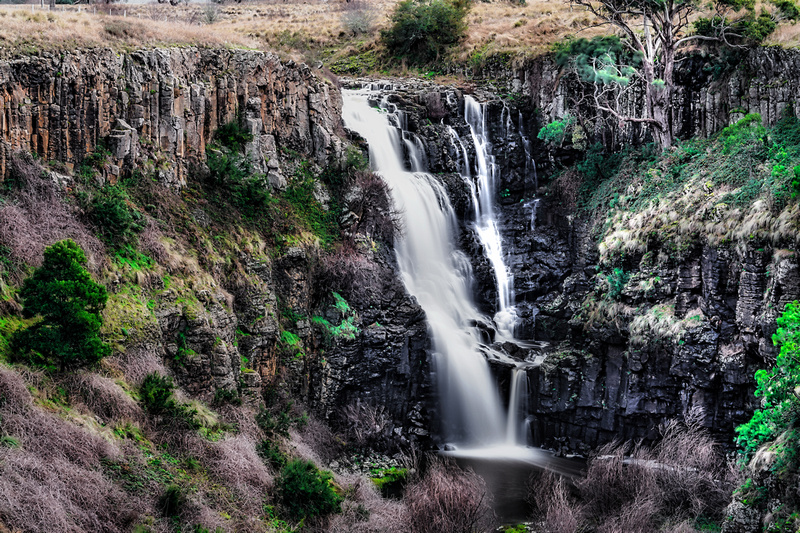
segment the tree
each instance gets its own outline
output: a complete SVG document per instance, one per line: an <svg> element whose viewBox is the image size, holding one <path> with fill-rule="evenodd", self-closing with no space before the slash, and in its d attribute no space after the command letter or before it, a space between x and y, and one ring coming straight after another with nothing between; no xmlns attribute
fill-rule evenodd
<svg viewBox="0 0 800 533"><path fill-rule="evenodd" d="M425 65L439 59L444 51L464 38L466 30L466 16L471 6L470 0L404 0L396 5L390 19L390 28L381 32L381 38L388 51L397 57L404 58L412 64Z"/></svg>
<svg viewBox="0 0 800 533"><path fill-rule="evenodd" d="M703 18L695 22L698 32L688 35L690 20L700 4L699 0L570 0L571 4L582 6L605 24L616 27L624 36L623 42L636 56L640 64L637 68L627 65L619 65L608 55L594 58L592 66L597 74L593 96L597 109L609 114L621 122L640 123L650 126L655 141L662 149L673 145L671 102L674 90L674 73L678 54L688 46L699 41L709 41L731 46L742 46L746 40L760 41L775 28L770 15L764 14L757 18L753 15L755 0L714 0L715 15L710 18ZM644 85L645 107L640 116L624 115L619 105L620 93L634 86L636 78ZM729 17L744 10L746 15Z"/></svg>
<svg viewBox="0 0 800 533"><path fill-rule="evenodd" d="M45 249L43 264L24 282L20 293L25 315L38 316L42 319L30 327L17 333L14 337L12 346L22 358L34 365L63 370L93 364L111 353L111 349L99 336L102 320L100 313L104 308L108 297L105 287L93 281L85 267L87 260L83 251L73 240L63 240Z"/></svg>

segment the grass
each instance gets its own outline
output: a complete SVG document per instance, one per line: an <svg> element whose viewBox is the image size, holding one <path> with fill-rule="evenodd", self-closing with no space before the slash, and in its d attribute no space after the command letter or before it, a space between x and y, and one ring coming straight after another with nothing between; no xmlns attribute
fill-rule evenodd
<svg viewBox="0 0 800 533"><path fill-rule="evenodd" d="M375 72L381 70L402 73L407 71L403 64L380 65L375 56L380 50L377 32L386 26L388 18L398 0L377 0L368 2L374 17L373 30L364 34L352 35L341 22L349 7L345 1L288 0L284 2L272 2L219 5L217 20L209 25L204 4L169 5L155 4L105 6L76 6L60 5L52 12L29 6L0 6L0 56L35 54L47 51L105 46L120 50L157 46L229 47L277 51L287 58L335 65L338 72ZM561 1L529 0L523 4L495 0L475 3L468 16L468 36L451 58L467 66L479 67L495 58L508 63L548 52L553 43L572 37L590 37L609 33L606 27L593 27L593 18L582 9ZM790 48L800 45L800 25L782 23L765 44Z"/></svg>

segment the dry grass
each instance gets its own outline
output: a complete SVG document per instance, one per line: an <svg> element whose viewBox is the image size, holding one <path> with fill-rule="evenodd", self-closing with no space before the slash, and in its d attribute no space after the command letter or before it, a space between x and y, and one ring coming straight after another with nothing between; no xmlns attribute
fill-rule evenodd
<svg viewBox="0 0 800 533"><path fill-rule="evenodd" d="M438 533L461 533L471 531L489 531L494 524L494 514L490 506L489 497L484 480L470 470L466 471L447 461L435 460L422 477L407 487L404 500L408 509L407 531L414 533L426 533L434 531Z"/></svg>
<svg viewBox="0 0 800 533"><path fill-rule="evenodd" d="M671 525L671 531L693 531L690 525L697 517L719 518L737 482L724 458L700 423L702 412L696 409L688 414L686 424L670 423L662 428L662 440L652 448L629 444L610 444L600 449L590 461L585 477L576 484L580 501L572 496L563 485L545 477L531 484L531 498L546 526L545 530L552 533L569 531L588 530L607 533L649 533Z"/></svg>
<svg viewBox="0 0 800 533"><path fill-rule="evenodd" d="M59 6L54 13L31 6L0 6L0 44L5 55L66 48L108 46L124 49L149 46L192 45L207 47L241 47L282 51L293 58L316 62L327 57L325 50L344 49L350 46L366 49L375 46L379 30L387 25L388 18L398 0L370 0L369 7L373 22L371 33L354 36L343 21L352 10L344 0L288 0L281 2L257 2L219 6L215 22L209 23L206 4L189 4L174 7L166 4L121 5L107 7ZM546 52L553 43L571 36L586 37L608 33L608 27L594 28L592 16L565 1L529 0L524 6L504 1L476 2L468 17L469 35L455 57L460 60L480 61L493 54L510 52L518 59ZM800 45L800 25L781 25L767 43L790 47Z"/></svg>
<svg viewBox="0 0 800 533"><path fill-rule="evenodd" d="M119 451L101 437L34 406L33 399L21 375L0 367L0 435L13 438L17 445L0 446L0 518L15 529L27 531L128 531L141 512L139 502L124 493L100 473L100 459L118 457Z"/></svg>

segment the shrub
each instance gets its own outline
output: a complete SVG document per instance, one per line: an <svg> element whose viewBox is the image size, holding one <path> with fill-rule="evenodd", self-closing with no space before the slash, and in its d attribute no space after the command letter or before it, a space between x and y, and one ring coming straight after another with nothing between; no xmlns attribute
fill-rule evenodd
<svg viewBox="0 0 800 533"><path fill-rule="evenodd" d="M283 469L278 482L279 495L282 507L292 519L298 520L340 512L341 497L334 491L331 483L332 479L330 472L320 471L311 462L298 459L289 462Z"/></svg>
<svg viewBox="0 0 800 533"><path fill-rule="evenodd" d="M118 248L132 241L136 233L142 229L141 216L138 212L130 208L128 204L128 196L124 189L115 185L110 185L103 188L92 200L89 210L89 215L94 225L99 229L102 239L107 245Z"/></svg>
<svg viewBox="0 0 800 533"><path fill-rule="evenodd" d="M759 370L754 374L757 385L756 396L763 397L762 409L756 410L749 422L737 427L737 442L746 454L750 454L765 442L772 440L796 422L800 413L800 402L796 395L796 389L800 383L800 302L796 301L787 304L783 315L777 319L778 330L773 337L773 342L780 347L775 366L768 370Z"/></svg>
<svg viewBox="0 0 800 533"><path fill-rule="evenodd" d="M440 533L458 533L491 530L494 525L494 514L490 506L484 481L472 471L464 471L453 463L437 461L433 463L423 477L407 487L404 500L409 511L408 530L414 533L425 533L433 531Z"/></svg>
<svg viewBox="0 0 800 533"><path fill-rule="evenodd" d="M462 40L466 31L465 19L471 4L468 0L405 0L396 5L390 19L391 26L381 32L381 38L389 53L396 57L406 59L410 64L423 65L428 64L439 59L446 49Z"/></svg>
<svg viewBox="0 0 800 533"><path fill-rule="evenodd" d="M179 515L181 510L185 503L186 499L180 486L174 485L169 485L159 500L159 506L164 516L171 517Z"/></svg>
<svg viewBox="0 0 800 533"><path fill-rule="evenodd" d="M140 398L145 408L149 413L157 415L167 413L175 409L176 404L172 396L175 386L171 378L154 372L145 377L140 387Z"/></svg>
<svg viewBox="0 0 800 533"><path fill-rule="evenodd" d="M101 312L105 306L108 296L105 288L92 280L86 268L86 257L82 249L72 240L63 240L45 250L43 263L24 283L20 292L25 314L33 316L41 316L41 320L32 326L15 334L12 340L12 347L17 350L22 358L34 365L63 370L93 364L111 353L111 348L103 342L99 335L102 324Z"/></svg>
<svg viewBox="0 0 800 533"><path fill-rule="evenodd" d="M206 183L211 187L213 194L219 202L231 204L237 208L244 217L252 219L262 216L268 216L273 202L265 177L255 172L249 159L238 152L222 147L215 147L211 144L207 152L207 163L209 171ZM234 140L227 141L235 144Z"/></svg>
<svg viewBox="0 0 800 533"><path fill-rule="evenodd" d="M365 35L372 33L374 27L376 16L376 12L366 0L352 0L344 4L345 9L341 17L341 22L344 30L354 36Z"/></svg>
<svg viewBox="0 0 800 533"><path fill-rule="evenodd" d="M548 523L548 531L648 532L664 530L667 525L700 518L718 520L730 499L734 482L724 460L710 436L700 425L702 412L696 410L688 414L686 424L672 422L661 428L663 438L653 447L610 444L598 450L590 461L584 478L577 483L580 503L571 498L563 485L547 479L530 484L531 498L539 514Z"/></svg>
<svg viewBox="0 0 800 533"><path fill-rule="evenodd" d="M567 135L571 132L576 120L572 115L565 115L562 120L556 120L548 124L541 129L536 137L553 147L560 147L563 143Z"/></svg>

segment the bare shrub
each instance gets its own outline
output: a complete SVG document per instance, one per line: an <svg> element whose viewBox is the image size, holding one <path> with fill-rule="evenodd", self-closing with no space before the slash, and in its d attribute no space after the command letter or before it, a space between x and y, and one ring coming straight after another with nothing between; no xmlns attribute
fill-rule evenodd
<svg viewBox="0 0 800 533"><path fill-rule="evenodd" d="M572 498L568 487L563 479L549 472L532 475L528 483L529 502L536 511L536 516L542 520L546 533L573 533L577 531L583 519L583 507Z"/></svg>
<svg viewBox="0 0 800 533"><path fill-rule="evenodd" d="M252 439L244 435L237 435L209 445L205 455L205 461L209 474L222 482L225 486L233 488L238 496L238 507L246 513L259 513L264 495L273 487L273 479L272 475L256 452L255 443Z"/></svg>
<svg viewBox="0 0 800 533"><path fill-rule="evenodd" d="M362 476L341 476L337 480L345 489L345 499L342 504L342 512L332 518L328 531L332 533L405 533L408 529L406 522L406 510L402 502L382 498L372 481Z"/></svg>
<svg viewBox="0 0 800 533"><path fill-rule="evenodd" d="M382 178L373 172L360 171L355 173L354 181L346 196L347 209L356 215L357 221L354 231L391 245L394 239L395 234L401 231L401 220L395 210L388 187Z"/></svg>
<svg viewBox="0 0 800 533"><path fill-rule="evenodd" d="M561 174L553 183L551 187L555 202L562 208L568 211L572 211L576 208L582 179L580 174L576 171L572 170L568 170Z"/></svg>
<svg viewBox="0 0 800 533"><path fill-rule="evenodd" d="M618 445L604 448L590 463L586 476L578 485L582 499L586 502L588 514L597 518L603 525L598 531L653 531L653 524L675 523L702 515L718 517L729 500L733 485L728 473L726 462L709 435L700 424L701 412L689 413L685 424L672 421L661 428L662 438L654 447L635 446L626 458L624 452L627 447Z"/></svg>
<svg viewBox="0 0 800 533"><path fill-rule="evenodd" d="M344 450L344 444L340 438L324 423L312 416L310 416L305 424L296 430L290 431L291 440L292 444L308 447L309 451L305 453L300 453L300 457L322 464L328 464L342 454ZM312 459L312 456L317 459Z"/></svg>
<svg viewBox="0 0 800 533"><path fill-rule="evenodd" d="M31 531L102 531L115 532L129 531L133 523L138 518L137 501L116 487L93 468L77 465L62 457L46 459L24 449L0 449L0 514L14 530Z"/></svg>
<svg viewBox="0 0 800 533"><path fill-rule="evenodd" d="M148 224L139 235L139 248L157 262L164 265L169 259L169 254L160 240L163 235L151 219Z"/></svg>
<svg viewBox="0 0 800 533"><path fill-rule="evenodd" d="M351 0L342 4L343 12L341 16L341 24L345 31L355 36L371 34L374 30L377 17L377 12L367 0Z"/></svg>
<svg viewBox="0 0 800 533"><path fill-rule="evenodd" d="M122 420L138 421L142 419L143 413L139 405L112 379L89 372L82 372L68 375L64 381L70 394L72 405L79 408L83 407L88 411L106 421L118 422Z"/></svg>
<svg viewBox="0 0 800 533"><path fill-rule="evenodd" d="M159 354L159 347L152 345L136 345L128 348L124 352L115 354L105 359L104 363L117 368L124 374L127 382L135 386L139 386L148 374L155 373L163 375L168 374Z"/></svg>
<svg viewBox="0 0 800 533"><path fill-rule="evenodd" d="M408 509L407 529L413 533L427 533L433 531L440 533L458 533L489 530L494 524L494 514L490 506L488 493L483 479L470 470L463 470L450 462L435 459L422 477L407 487L404 499Z"/></svg>
<svg viewBox="0 0 800 533"><path fill-rule="evenodd" d="M215 3L207 2L202 9L202 19L205 24L210 25L215 23L219 20L220 16L219 8Z"/></svg>
<svg viewBox="0 0 800 533"><path fill-rule="evenodd" d="M346 239L331 253L327 254L322 257L320 273L317 285L323 287L337 287L346 298L356 288L373 287L377 282L377 265L365 255L353 239Z"/></svg>
<svg viewBox="0 0 800 533"><path fill-rule="evenodd" d="M0 368L0 434L9 435L19 442L19 448L0 447L0 517L15 530L32 531L128 531L138 516L142 504L121 491L100 473L101 460L118 456L118 450L102 438L34 406L32 397L20 375L10 370Z"/></svg>
<svg viewBox="0 0 800 533"><path fill-rule="evenodd" d="M58 186L43 175L44 170L29 155L17 153L11 159L10 166L15 186L7 204L0 206L0 244L7 246L14 261L34 266L41 264L44 249L55 242L70 238L80 245L86 253L90 270L97 272L104 255L104 246L77 217L75 211L62 200L62 193Z"/></svg>
<svg viewBox="0 0 800 533"><path fill-rule="evenodd" d="M359 447L374 447L385 439L391 424L391 420L385 413L385 405L375 406L359 402L348 405L343 411L343 420L345 427L346 436L351 443Z"/></svg>

